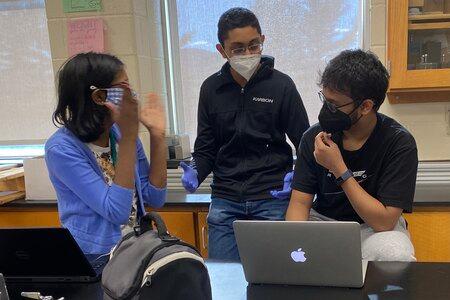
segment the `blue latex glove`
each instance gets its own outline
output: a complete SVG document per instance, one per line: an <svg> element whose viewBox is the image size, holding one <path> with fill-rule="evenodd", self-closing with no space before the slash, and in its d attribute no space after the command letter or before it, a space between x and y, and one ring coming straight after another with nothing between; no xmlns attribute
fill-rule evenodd
<svg viewBox="0 0 450 300"><path fill-rule="evenodd" d="M284 199L289 198L292 190L291 185L294 173L294 171L291 171L286 174L284 178L284 182L283 189L279 191L274 190L270 191L270 193L274 198L279 199Z"/></svg>
<svg viewBox="0 0 450 300"><path fill-rule="evenodd" d="M180 162L180 166L183 170L184 171L182 176L181 179L184 189L190 193L194 193L198 187L199 186L198 179L198 174L196 170L192 167L184 162Z"/></svg>

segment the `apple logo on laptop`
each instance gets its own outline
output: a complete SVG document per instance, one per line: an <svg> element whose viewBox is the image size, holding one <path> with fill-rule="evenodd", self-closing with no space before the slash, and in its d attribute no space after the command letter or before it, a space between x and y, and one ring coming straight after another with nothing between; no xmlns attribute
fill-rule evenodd
<svg viewBox="0 0 450 300"><path fill-rule="evenodd" d="M295 250L291 252L291 258L292 258L294 262L298 263L299 262L305 262L307 258L305 256L305 252L300 248L297 250Z"/></svg>

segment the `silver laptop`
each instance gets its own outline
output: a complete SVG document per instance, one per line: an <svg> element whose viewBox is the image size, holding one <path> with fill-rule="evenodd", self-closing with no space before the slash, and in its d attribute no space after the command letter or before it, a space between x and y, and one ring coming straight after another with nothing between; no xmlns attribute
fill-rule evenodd
<svg viewBox="0 0 450 300"><path fill-rule="evenodd" d="M362 261L361 248L360 226L357 222L305 221L242 221L238 220L233 223L237 243L246 279L250 283L284 284L347 287L363 287L368 262Z"/></svg>

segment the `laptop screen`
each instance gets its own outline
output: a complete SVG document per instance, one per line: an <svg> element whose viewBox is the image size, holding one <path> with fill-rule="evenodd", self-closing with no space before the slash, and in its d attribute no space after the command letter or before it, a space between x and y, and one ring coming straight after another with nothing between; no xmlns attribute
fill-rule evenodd
<svg viewBox="0 0 450 300"><path fill-rule="evenodd" d="M95 272L68 230L63 228L23 228L21 229L0 229L0 271L6 278L17 277L23 278L46 277L72 277L85 276L96 277Z"/></svg>

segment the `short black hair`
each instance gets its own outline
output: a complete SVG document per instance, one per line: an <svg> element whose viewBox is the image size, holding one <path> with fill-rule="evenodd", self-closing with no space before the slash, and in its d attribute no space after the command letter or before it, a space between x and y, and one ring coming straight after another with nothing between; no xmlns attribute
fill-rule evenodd
<svg viewBox="0 0 450 300"><path fill-rule="evenodd" d="M321 76L319 84L322 88L327 88L349 96L355 101L359 103L366 99L371 99L375 105L377 111L384 101L389 82L389 75L386 69L376 55L369 51L358 50L344 50L329 62Z"/></svg>
<svg viewBox="0 0 450 300"><path fill-rule="evenodd" d="M78 54L67 60L63 65L58 72L57 87L58 85L58 100L57 107L53 115L53 122L56 126L63 125L72 132L82 141L86 143L96 141L104 131L105 120L110 116L110 112L105 106L99 105L93 101L91 86L102 88L110 87L113 81L121 70L124 68L124 64L115 56L107 54L90 52Z"/></svg>
<svg viewBox="0 0 450 300"><path fill-rule="evenodd" d="M240 7L236 7L228 10L222 14L219 20L218 25L218 39L221 45L224 46L224 40L227 38L228 32L236 28L241 28L245 27L250 26L254 28L261 34L261 28L258 20L255 14L251 11L245 8Z"/></svg>

